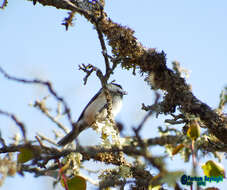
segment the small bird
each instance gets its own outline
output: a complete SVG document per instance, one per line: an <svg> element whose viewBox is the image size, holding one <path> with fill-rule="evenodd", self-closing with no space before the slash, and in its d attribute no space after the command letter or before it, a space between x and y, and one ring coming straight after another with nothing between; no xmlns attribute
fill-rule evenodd
<svg viewBox="0 0 227 190"><path fill-rule="evenodd" d="M106 119L107 115L107 103L106 96L104 90L104 88L101 88L98 92L90 101L84 109L80 116L78 120L74 125L72 131L69 133L58 142L58 145L63 146L71 142L84 130L94 124L97 119L100 121L104 121ZM120 110L122 106L122 102L123 96L127 94L127 92L122 89L121 85L114 83L110 83L106 86L112 98L112 109L111 109L113 117L115 117Z"/></svg>

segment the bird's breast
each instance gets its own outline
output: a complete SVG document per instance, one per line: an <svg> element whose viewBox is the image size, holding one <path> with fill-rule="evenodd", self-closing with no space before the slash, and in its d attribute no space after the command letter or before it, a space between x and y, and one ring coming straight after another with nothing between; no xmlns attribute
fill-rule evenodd
<svg viewBox="0 0 227 190"><path fill-rule="evenodd" d="M122 105L122 97L118 96L117 96L113 98L112 111L112 113L114 117L120 112Z"/></svg>
<svg viewBox="0 0 227 190"><path fill-rule="evenodd" d="M88 106L84 113L84 118L85 122L89 125L92 125L95 121L96 119L101 120L105 120L107 116L107 109L106 105L107 103L106 98L104 94L104 92L102 95ZM118 114L121 109L122 105L122 97L118 96L114 96L113 98L112 96L112 113L114 117Z"/></svg>

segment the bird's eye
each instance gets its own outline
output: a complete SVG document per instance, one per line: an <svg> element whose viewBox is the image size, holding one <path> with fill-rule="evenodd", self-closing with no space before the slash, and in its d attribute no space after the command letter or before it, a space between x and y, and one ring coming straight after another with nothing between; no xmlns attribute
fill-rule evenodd
<svg viewBox="0 0 227 190"><path fill-rule="evenodd" d="M122 91L121 90L117 90L117 93L122 94Z"/></svg>

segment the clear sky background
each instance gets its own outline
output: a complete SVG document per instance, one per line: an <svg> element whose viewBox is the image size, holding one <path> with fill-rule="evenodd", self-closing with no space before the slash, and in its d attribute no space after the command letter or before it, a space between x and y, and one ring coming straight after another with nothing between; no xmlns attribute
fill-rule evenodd
<svg viewBox="0 0 227 190"><path fill-rule="evenodd" d="M9 73L15 76L27 78L39 78L52 81L54 87L66 100L72 109L73 119L77 119L80 113L89 100L100 89L100 84L95 76L90 77L87 86L82 86L84 73L78 70L78 65L82 63L91 63L103 69L104 63L96 32L91 24L77 14L75 24L67 33L61 23L67 15L67 11L40 5L33 6L31 2L23 0L14 1L10 0L5 10L0 10L0 65ZM179 61L183 67L190 71L190 78L186 81L191 84L194 95L215 109L218 105L220 92L227 83L226 79L227 63L227 1L223 0L215 2L210 0L204 1L200 0L186 1L178 0L166 1L162 0L156 1L136 0L106 0L106 11L112 20L133 29L138 40L147 48L155 48L159 50L164 50L167 55L168 66L171 67L171 62L175 60ZM0 109L14 113L25 123L30 139L33 139L37 131L53 138L52 130L57 129L48 119L37 110L27 105L49 94L45 88L19 84L5 79L0 74ZM126 71L119 68L112 77L128 91L121 113L117 116L117 120L122 121L126 128L125 134L132 134L131 128L139 123L146 113L140 110L141 103L152 104L154 100L154 94L139 75L132 76L131 71ZM52 189L52 179L47 177L34 178L27 173L24 179L20 176L8 178L2 188L3 190L20 189ZM153 118L147 123L142 132L144 138L157 136L157 126L163 125L164 115L157 118ZM11 120L0 115L0 129L4 138L10 139L18 130ZM188 176L191 171L191 162L185 165L178 156L166 160L171 170L184 169ZM90 145L98 143L95 131L89 130L80 135L81 143ZM219 184L211 184L224 189L227 185L227 180ZM162 154L164 149L154 148L154 154ZM208 159L214 159L211 155L201 161L201 163ZM227 168L226 160L221 163ZM52 99L49 105L54 108Z"/></svg>

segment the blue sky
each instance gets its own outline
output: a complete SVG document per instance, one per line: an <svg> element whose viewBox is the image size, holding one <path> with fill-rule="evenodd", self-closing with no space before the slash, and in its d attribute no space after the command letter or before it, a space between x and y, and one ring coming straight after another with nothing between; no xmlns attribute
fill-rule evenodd
<svg viewBox="0 0 227 190"><path fill-rule="evenodd" d="M10 1L6 9L0 12L0 34L1 38L0 49L1 60L0 65L9 73L19 77L32 78L39 78L52 81L54 87L66 100L72 109L73 118L76 120L83 108L96 91L101 87L95 75L91 77L86 86L82 86L83 72L78 70L78 65L82 63L91 63L103 69L104 63L97 35L93 27L83 18L76 14L75 25L66 32L61 22L68 15L66 11L40 5L33 6L31 2L21 0L17 1ZM179 0L167 1L161 0L157 1L114 0L106 2L106 11L112 20L135 30L135 35L146 48L155 48L159 50L164 50L167 55L168 66L171 67L171 62L175 60L179 61L183 67L190 71L190 78L186 81L191 84L194 94L213 108L218 105L219 95L226 83L227 59L227 27L226 22L227 2L223 0L216 2L210 0L206 1L185 1ZM39 111L27 105L39 99L48 94L45 88L19 84L0 77L0 89L1 93L0 108L16 114L26 125L30 138L33 139L37 131L53 137L51 130L56 129ZM154 98L154 94L139 75L133 77L130 71L126 71L119 68L112 77L128 91L128 96L125 97L123 108L117 119L126 124L126 133L132 134L131 127L138 125L145 113L140 111L141 103L152 104ZM33 179L32 175L26 175L26 179L19 176L7 179L2 189L6 190L18 188L29 189L33 184L33 190L44 189L51 189L51 179L45 178ZM163 124L164 117L162 116L158 119L153 118L145 125L142 135L147 138L157 135L157 127ZM9 139L18 130L11 121L0 115L0 128L3 136ZM87 138L88 133L91 137L89 144L95 144L97 140L95 132L89 130L80 135L80 141L88 145ZM179 163L181 159L176 157L168 161L171 169L181 169L186 166L182 163L174 167L174 163ZM227 185L227 180L217 185L221 188ZM190 163L186 171L190 174ZM227 161L222 163L227 169ZM50 107L54 104L50 100Z"/></svg>

